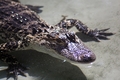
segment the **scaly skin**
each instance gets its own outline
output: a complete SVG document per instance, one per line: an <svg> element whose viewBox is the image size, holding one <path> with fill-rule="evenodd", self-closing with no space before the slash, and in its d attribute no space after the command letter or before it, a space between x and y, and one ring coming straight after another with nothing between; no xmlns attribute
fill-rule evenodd
<svg viewBox="0 0 120 80"><path fill-rule="evenodd" d="M69 32L67 29L71 27L76 26L77 29L83 33L89 36L93 37L98 40L101 38L106 39L108 35L113 35L113 33L105 33L106 30L108 30L109 29L98 30L97 29L93 30L90 29L79 20L73 19L67 19L64 17L59 23L54 26L49 25L36 14L35 12L28 8L29 7L31 7L36 11L37 7L34 9L34 6L25 6L21 4L20 4L18 0L15 0L16 2L9 0L0 0L0 39L6 42L7 43L4 43L0 44L0 60L6 62L8 65L8 78L12 76L9 76L12 74L15 80L17 80L18 73L24 76L25 76L24 72L23 71L27 69L27 68L22 65L21 64L15 57L9 54L9 52L24 49L34 49L41 52L47 53L49 54L49 50L55 52L55 53L49 55L52 55L56 54L60 56L66 57L68 59L76 62L87 63L94 61L96 58L93 52L83 44L83 42L74 34L76 33Z"/></svg>

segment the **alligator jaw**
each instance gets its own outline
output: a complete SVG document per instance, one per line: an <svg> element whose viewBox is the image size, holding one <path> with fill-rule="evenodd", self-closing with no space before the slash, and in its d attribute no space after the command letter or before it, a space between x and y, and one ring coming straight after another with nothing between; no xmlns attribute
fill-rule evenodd
<svg viewBox="0 0 120 80"><path fill-rule="evenodd" d="M61 51L61 55L62 55L71 60L76 62L87 63L93 62L96 58L95 54L85 46L82 44L70 42L66 48L62 50Z"/></svg>

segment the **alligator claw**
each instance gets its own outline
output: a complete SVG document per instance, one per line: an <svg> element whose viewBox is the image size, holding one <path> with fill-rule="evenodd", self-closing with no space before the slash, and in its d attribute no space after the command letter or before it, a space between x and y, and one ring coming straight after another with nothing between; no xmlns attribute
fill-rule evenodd
<svg viewBox="0 0 120 80"><path fill-rule="evenodd" d="M105 32L106 31L110 29L111 28L108 28L100 30L97 29L93 30L93 37L98 41L100 41L100 39L108 40L110 39L106 37L109 36L110 36L114 34L115 33L111 33L107 32L109 33Z"/></svg>
<svg viewBox="0 0 120 80"><path fill-rule="evenodd" d="M13 79L16 80L18 79L18 75L22 75L22 76L26 77L25 73L23 72L26 70L28 70L28 68L23 66L24 65L18 64L10 64L8 67L7 72L8 70L7 80L11 77L15 78Z"/></svg>

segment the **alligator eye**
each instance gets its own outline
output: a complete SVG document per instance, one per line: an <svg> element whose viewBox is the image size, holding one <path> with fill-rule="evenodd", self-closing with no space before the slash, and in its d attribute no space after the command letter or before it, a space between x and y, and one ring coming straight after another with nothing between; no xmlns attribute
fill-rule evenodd
<svg viewBox="0 0 120 80"><path fill-rule="evenodd" d="M75 42L75 35L72 33L68 34L66 34L67 38L72 42Z"/></svg>

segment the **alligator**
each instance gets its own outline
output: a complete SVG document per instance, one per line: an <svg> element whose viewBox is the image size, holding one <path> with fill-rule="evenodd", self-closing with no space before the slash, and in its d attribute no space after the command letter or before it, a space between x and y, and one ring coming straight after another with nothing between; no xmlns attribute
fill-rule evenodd
<svg viewBox="0 0 120 80"><path fill-rule="evenodd" d="M54 57L59 57L57 56L63 57L72 61L82 63L89 63L95 61L96 57L94 53L86 46L84 44L77 36L74 32L70 32L68 29L74 26L75 27L82 33L87 35L97 40L98 41L100 41L100 39L106 39L104 40L110 39L106 37L114 34L110 32L105 32L110 28L102 29L101 30L95 29L93 30L87 27L87 25L83 24L80 20L76 19L67 19L66 16L63 16L63 18L60 22L55 25L50 25L45 22L40 16L38 16L37 12L41 12L41 11L37 9L41 7L37 6L39 7L34 6L26 5L21 4L18 0L0 0L0 40L4 41L6 43L1 43L0 46L0 60L8 64L7 73L8 71L7 78L8 79L13 76L14 80L18 80L18 74L24 76L26 76L24 72L24 71L28 69L28 68L22 65L14 56L10 54L10 52L19 50L23 50L32 49L36 50L40 52L46 53L52 56L55 55ZM51 51L52 53L49 52Z"/></svg>

